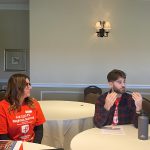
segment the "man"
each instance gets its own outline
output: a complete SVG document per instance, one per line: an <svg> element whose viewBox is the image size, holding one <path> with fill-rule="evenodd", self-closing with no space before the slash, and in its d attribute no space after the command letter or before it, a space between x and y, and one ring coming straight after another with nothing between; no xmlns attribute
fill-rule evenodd
<svg viewBox="0 0 150 150"><path fill-rule="evenodd" d="M94 123L96 127L100 128L106 125L115 125L120 124L118 125L127 124L134 124L135 127L137 127L137 121L138 115L139 115L142 108L142 97L140 93L136 92L134 92L131 94L126 93L125 89L126 75L123 71L115 69L108 73L107 77L109 86L110 86L110 91L105 93L99 97L99 98L96 103L95 108Z"/></svg>

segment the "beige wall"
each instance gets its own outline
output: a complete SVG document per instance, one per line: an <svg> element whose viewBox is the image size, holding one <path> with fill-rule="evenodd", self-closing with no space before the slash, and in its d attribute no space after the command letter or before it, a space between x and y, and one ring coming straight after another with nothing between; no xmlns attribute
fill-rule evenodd
<svg viewBox="0 0 150 150"><path fill-rule="evenodd" d="M101 84L106 83L106 74L112 69L117 68L122 69L127 73L128 77L127 84L150 85L150 72L149 68L150 60L150 46L149 42L150 28L150 21L149 17L150 11L150 1L144 0L30 0L30 59L31 63L30 65L31 79L32 83L53 83L76 84ZM113 26L108 38L98 38L95 33L95 23L99 20L108 20Z"/></svg>
<svg viewBox="0 0 150 150"><path fill-rule="evenodd" d="M7 49L23 49L27 50L27 71L23 72L24 73L29 73L29 11L27 10L0 10L0 85L2 81L3 82L7 81L8 77L15 72L5 72L4 69L4 50Z"/></svg>

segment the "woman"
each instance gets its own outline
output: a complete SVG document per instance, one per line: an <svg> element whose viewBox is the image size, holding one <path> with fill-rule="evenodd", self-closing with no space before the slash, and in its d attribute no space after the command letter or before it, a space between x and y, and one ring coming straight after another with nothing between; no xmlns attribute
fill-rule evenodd
<svg viewBox="0 0 150 150"><path fill-rule="evenodd" d="M8 83L5 98L4 100L0 101L0 140L18 140L32 142L37 143L41 143L41 142L43 135L43 124L45 121L45 119L39 104L36 99L30 98L30 94L31 86L28 75L22 74L13 74L8 81Z"/></svg>

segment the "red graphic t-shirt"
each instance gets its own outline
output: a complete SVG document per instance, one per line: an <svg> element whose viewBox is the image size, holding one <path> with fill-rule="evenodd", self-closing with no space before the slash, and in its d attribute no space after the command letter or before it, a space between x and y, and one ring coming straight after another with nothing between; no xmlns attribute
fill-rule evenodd
<svg viewBox="0 0 150 150"><path fill-rule="evenodd" d="M34 106L35 106L34 108L30 108L28 105L24 104L21 107L21 111L15 112L17 111L13 111L9 112L8 110L10 106L10 104L5 100L0 101L0 134L8 134L11 139L13 140L30 141L32 142L34 138L35 134L34 133L34 127L42 124L45 122L45 118L42 111L40 106L37 100L33 99Z"/></svg>

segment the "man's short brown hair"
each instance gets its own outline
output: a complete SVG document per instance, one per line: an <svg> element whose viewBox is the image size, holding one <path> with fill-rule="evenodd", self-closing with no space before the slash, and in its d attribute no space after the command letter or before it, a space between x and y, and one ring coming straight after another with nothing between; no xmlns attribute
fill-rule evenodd
<svg viewBox="0 0 150 150"><path fill-rule="evenodd" d="M108 82L115 81L120 77L126 79L126 75L123 71L116 69L113 70L108 73L107 78Z"/></svg>

